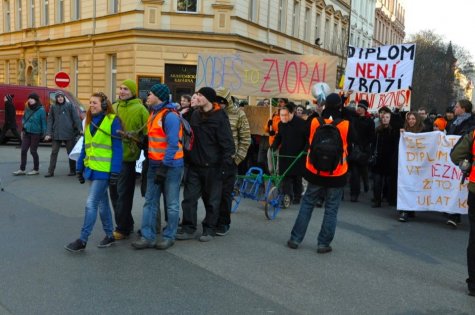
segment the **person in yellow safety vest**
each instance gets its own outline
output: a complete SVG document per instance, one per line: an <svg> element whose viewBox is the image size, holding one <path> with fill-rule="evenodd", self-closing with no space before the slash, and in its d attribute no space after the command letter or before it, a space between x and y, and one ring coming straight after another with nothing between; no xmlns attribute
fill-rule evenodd
<svg viewBox="0 0 475 315"><path fill-rule="evenodd" d="M292 230L290 238L287 243L288 247L296 249L303 240L317 199L321 198L322 191L324 192L325 200L325 209L320 232L318 236L318 242L317 253L327 253L332 251L330 244L334 237L337 221L337 215L339 207L343 194L343 189L346 183L346 175L348 170L347 157L347 149L349 145L356 136L350 130L350 121L341 119L342 101L338 94L334 93L327 96L323 117L326 123L330 123L334 120L338 120L336 126L339 131L343 146L343 150L341 161L332 172L319 171L314 167L310 161L311 150L309 149L304 177L308 182L307 189L302 199L300 209ZM311 144L313 137L320 125L318 118L314 117L309 125L309 144Z"/></svg>
<svg viewBox="0 0 475 315"><path fill-rule="evenodd" d="M148 130L148 151L149 167L147 173L147 186L144 205L140 239L132 243L133 248L140 249L153 248L164 250L174 245L178 225L180 208L179 203L180 185L184 167L184 154L183 147L180 141L183 131L179 114L176 110L175 104L169 101L170 90L166 84L156 84L151 87L147 97L147 104L152 111L147 124ZM161 239L157 241L157 213L160 209L160 197L163 193L166 202L167 224Z"/></svg>
<svg viewBox="0 0 475 315"><path fill-rule="evenodd" d="M84 224L83 225L80 236L77 240L65 246L66 250L74 252L83 251L86 247L88 238L92 231L99 211L102 224L106 236L97 246L100 248L108 247L114 244L112 215L108 194L108 188L110 184L115 184L118 179L122 164L123 150L121 138L119 133L122 129L120 120L113 112L111 103L104 93L94 93L91 97L89 103L90 106L86 116L83 147L77 162L76 169L76 174L80 183L84 184L86 179L91 181L88 198L86 203Z"/></svg>
<svg viewBox="0 0 475 315"><path fill-rule="evenodd" d="M474 164L475 150L475 143L474 139L475 135L475 131L472 130L460 139L458 143L454 147L450 155L452 162L456 165L461 165L466 167L466 171L468 174L468 199L467 197L469 228L470 230L467 251L467 256L468 278L466 282L468 286L468 294L471 296L475 296L475 168ZM463 163L464 159L467 162Z"/></svg>

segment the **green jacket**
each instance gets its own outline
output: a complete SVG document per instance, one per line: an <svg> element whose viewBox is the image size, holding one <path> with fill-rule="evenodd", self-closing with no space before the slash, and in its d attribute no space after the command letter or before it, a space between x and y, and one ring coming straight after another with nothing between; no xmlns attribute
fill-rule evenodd
<svg viewBox="0 0 475 315"><path fill-rule="evenodd" d="M450 158L455 165L459 165L459 163L465 159L469 159L470 161L472 151L473 139L473 135L474 131L471 131L463 136L457 143L453 148L450 154ZM475 182L468 182L468 190L473 193L475 193Z"/></svg>
<svg viewBox="0 0 475 315"><path fill-rule="evenodd" d="M122 123L123 131L140 140L147 134L147 124L149 113L145 106L144 106L139 98L124 100L126 101L120 100L113 104L114 111L120 119ZM136 142L128 138L124 137L122 141L123 147L123 162L133 162L139 159L140 154L140 150L138 147Z"/></svg>
<svg viewBox="0 0 475 315"><path fill-rule="evenodd" d="M249 123L246 114L241 109L231 105L232 106L227 106L225 110L227 114L229 119L233 137L235 145L236 153L234 157L234 160L237 166L246 158L251 141L251 136Z"/></svg>

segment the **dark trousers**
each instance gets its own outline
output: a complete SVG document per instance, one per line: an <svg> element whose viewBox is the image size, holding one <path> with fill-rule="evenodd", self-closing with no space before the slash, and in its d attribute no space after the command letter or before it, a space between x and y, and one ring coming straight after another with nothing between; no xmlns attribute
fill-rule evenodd
<svg viewBox="0 0 475 315"><path fill-rule="evenodd" d="M290 196L291 200L298 201L300 201L302 195L303 189L302 180L302 176L296 175L286 175L281 183L281 187L280 192L284 194L286 194Z"/></svg>
<svg viewBox="0 0 475 315"><path fill-rule="evenodd" d="M220 226L226 225L230 225L231 221L231 215L232 199L233 199L232 195L236 179L236 167L225 174L222 184L222 190L220 207L219 212L219 216L217 225Z"/></svg>
<svg viewBox="0 0 475 315"><path fill-rule="evenodd" d="M361 191L361 179L363 179L363 182L365 187L365 191L367 191L369 186L368 179L368 166L366 165L362 165L355 163L351 163L349 164L350 172L350 194L353 196L359 196L359 195Z"/></svg>
<svg viewBox="0 0 475 315"><path fill-rule="evenodd" d="M23 138L21 148L21 161L20 170L26 170L27 155L29 149L31 154L33 158L33 170L38 171L39 169L39 156L37 151L41 137L41 134L33 134L25 132Z"/></svg>
<svg viewBox="0 0 475 315"><path fill-rule="evenodd" d="M470 228L468 245L467 250L467 256L468 276L467 282L469 290L475 290L475 194L469 191L468 196L468 210L469 228Z"/></svg>
<svg viewBox="0 0 475 315"><path fill-rule="evenodd" d="M219 168L210 167L208 168L195 167L190 165L185 179L184 194L184 198L182 202L183 217L182 224L182 229L188 233L194 233L197 228L197 206L198 200L201 196L205 207L206 213L205 219L202 221L203 233L215 235L216 228L218 220L222 191L222 174Z"/></svg>
<svg viewBox="0 0 475 315"><path fill-rule="evenodd" d="M52 150L50 158L50 162L48 170L48 173L53 174L55 170L57 161L58 154L62 143L64 142L66 146L66 149L68 156L74 147L75 143L73 139L69 139L71 140L52 140ZM69 159L69 168L71 173L75 173L76 167L76 162L73 160Z"/></svg>
<svg viewBox="0 0 475 315"><path fill-rule="evenodd" d="M12 134L21 142L21 137L19 133L18 132L16 127L12 127L5 125L1 131L0 136L0 144L4 142L4 139L8 130L11 130Z"/></svg>
<svg viewBox="0 0 475 315"><path fill-rule="evenodd" d="M134 222L132 215L132 211L135 186L135 162L122 162L122 169L118 181L117 186L110 186L109 189L110 196L114 211L116 227L116 231L126 235L128 235L133 232Z"/></svg>
<svg viewBox="0 0 475 315"><path fill-rule="evenodd" d="M397 200L397 179L392 175L384 175L373 173L374 188L373 186L374 200L376 202L381 202L383 193L383 187L386 182L387 188L387 198L390 205L395 205Z"/></svg>

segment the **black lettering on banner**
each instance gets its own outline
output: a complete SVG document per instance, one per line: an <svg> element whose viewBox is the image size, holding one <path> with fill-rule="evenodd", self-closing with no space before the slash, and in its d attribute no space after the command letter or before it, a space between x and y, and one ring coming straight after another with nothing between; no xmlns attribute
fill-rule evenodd
<svg viewBox="0 0 475 315"><path fill-rule="evenodd" d="M400 57L400 52L399 47L400 46L394 45L388 49L388 55L389 59L393 60L398 59L399 55Z"/></svg>
<svg viewBox="0 0 475 315"><path fill-rule="evenodd" d="M355 47L353 47L349 46L348 49L348 58L350 58L354 57L355 51L356 51Z"/></svg>

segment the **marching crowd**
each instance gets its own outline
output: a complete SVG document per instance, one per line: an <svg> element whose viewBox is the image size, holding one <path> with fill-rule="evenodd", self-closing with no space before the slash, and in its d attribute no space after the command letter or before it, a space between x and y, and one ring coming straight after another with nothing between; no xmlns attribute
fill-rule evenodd
<svg viewBox="0 0 475 315"><path fill-rule="evenodd" d="M68 155L73 148L77 134L83 134L83 146L77 163L70 159L68 175L75 175L81 184L90 181L84 221L79 238L64 247L73 252L85 250L99 211L105 235L98 247L108 247L116 241L128 238L134 230L132 212L135 187L135 165L143 149L147 158L144 164L142 193L145 198L139 238L131 243L135 249L154 248L164 250L174 245L175 240L191 240L198 236L197 205L200 197L206 207L199 241L207 242L218 236L225 236L230 230L232 196L239 164L241 170L253 164L259 165L268 172L286 173L279 191L300 207L287 244L291 249L297 249L304 238L314 207L324 207L323 221L318 236L317 253L325 254L332 251L331 243L335 235L338 209L343 196L343 189L349 181L351 202L358 202L362 190L368 193L372 177L372 207L379 208L384 200L394 207L397 199L398 149L399 138L402 132L426 132L440 129L448 134L463 135L461 144L453 150L451 157L457 164L469 154L475 155L474 135L475 123L471 102L461 99L442 116L422 108L417 111L405 112L396 107L393 111L386 107L380 108L374 117L368 111L369 103L362 99L352 107L343 105L351 93L328 95L311 110L280 98L277 109L265 126L266 136L251 135L248 120L228 88L202 87L192 95L182 95L180 105L170 102L170 89L164 84L153 85L148 93L145 106L137 96L137 86L133 80L125 80L119 87L118 101L112 104L104 93L91 94L83 128L79 115L59 90L47 116L38 96L33 93L29 97L22 121L21 154L20 169L12 175L39 175L38 144L42 138L53 143L47 177L53 177L59 148L64 141ZM470 232L467 256L469 275L467 280L470 296L475 294L475 166L469 176L469 214ZM162 232L157 222L160 211L160 199L163 195L166 225ZM447 224L455 228L460 222L460 215L448 213ZM404 222L414 216L414 212L400 211L398 220ZM28 150L33 158L33 169L27 173L26 166ZM5 104L12 102L13 95L6 95ZM114 227L109 197L114 211ZM180 198L180 187L183 183L183 198ZM278 161L274 163L274 156L277 151Z"/></svg>

